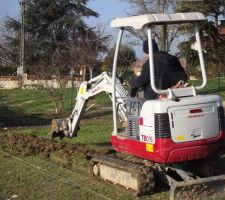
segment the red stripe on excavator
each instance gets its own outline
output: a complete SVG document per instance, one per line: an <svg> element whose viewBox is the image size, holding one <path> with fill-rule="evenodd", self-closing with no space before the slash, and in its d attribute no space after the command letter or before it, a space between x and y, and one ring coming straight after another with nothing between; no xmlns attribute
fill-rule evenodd
<svg viewBox="0 0 225 200"><path fill-rule="evenodd" d="M191 113L189 114L201 113L202 111L202 109L193 109L189 111Z"/></svg>
<svg viewBox="0 0 225 200"><path fill-rule="evenodd" d="M224 148L225 140L225 133L221 131L218 137L214 138L191 142L178 143L174 143L171 138L156 138L154 146L154 152L146 152L146 143L131 139L127 138L120 138L116 135L112 135L112 145L116 151L126 153L142 158L160 163L169 163L180 162L189 160L202 159L214 155L219 155L225 152L225 146Z"/></svg>
<svg viewBox="0 0 225 200"><path fill-rule="evenodd" d="M143 117L140 117L139 120L139 125L143 125Z"/></svg>

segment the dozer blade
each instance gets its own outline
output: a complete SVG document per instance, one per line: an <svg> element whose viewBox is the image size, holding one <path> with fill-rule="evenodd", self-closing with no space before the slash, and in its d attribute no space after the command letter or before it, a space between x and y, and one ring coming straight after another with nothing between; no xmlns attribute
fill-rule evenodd
<svg viewBox="0 0 225 200"><path fill-rule="evenodd" d="M68 127L69 118L62 118L58 119L52 119L51 127L51 131L50 133L52 140L56 137L60 137L61 139L66 136L69 136L69 125Z"/></svg>
<svg viewBox="0 0 225 200"><path fill-rule="evenodd" d="M204 178L202 178L180 182L174 182L171 187L170 192L170 199L173 200L200 200L215 199L217 200L222 199L220 200L225 199L225 175L221 175L217 176L210 177Z"/></svg>

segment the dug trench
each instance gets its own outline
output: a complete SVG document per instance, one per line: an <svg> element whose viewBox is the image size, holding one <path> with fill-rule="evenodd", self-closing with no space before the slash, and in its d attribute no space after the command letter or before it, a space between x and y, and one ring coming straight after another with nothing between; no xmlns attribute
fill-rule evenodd
<svg viewBox="0 0 225 200"><path fill-rule="evenodd" d="M58 163L62 165L67 168L72 168L74 163L74 159L78 156L88 160L98 153L94 150L89 149L86 145L78 143L70 143L66 142L50 141L49 139L40 137L33 135L4 135L0 137L0 145L2 146L2 150L7 153L14 156L37 156L41 158L53 161Z"/></svg>

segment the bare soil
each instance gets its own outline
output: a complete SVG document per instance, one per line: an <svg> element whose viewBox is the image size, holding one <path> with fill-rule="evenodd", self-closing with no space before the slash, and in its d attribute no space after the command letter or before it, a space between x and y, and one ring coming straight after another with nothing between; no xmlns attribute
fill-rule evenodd
<svg viewBox="0 0 225 200"><path fill-rule="evenodd" d="M13 155L20 156L37 156L46 159L51 159L51 156L54 152L54 156L56 153L58 157L64 161L68 167L72 165L72 161L76 156L80 156L88 159L92 157L92 156L96 154L95 150L90 150L86 145L78 143L71 143L63 142L51 141L48 139L40 137L33 135L6 135L4 136L0 136L0 143L2 146L3 150Z"/></svg>

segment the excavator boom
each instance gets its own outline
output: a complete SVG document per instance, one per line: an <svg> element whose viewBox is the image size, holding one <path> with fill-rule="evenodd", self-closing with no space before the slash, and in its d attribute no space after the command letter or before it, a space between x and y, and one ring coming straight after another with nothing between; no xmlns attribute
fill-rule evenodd
<svg viewBox="0 0 225 200"><path fill-rule="evenodd" d="M72 137L76 136L80 128L79 126L81 118L84 113L89 99L103 92L104 92L108 95L111 100L112 98L113 87L111 74L106 72L102 72L100 75L88 81L81 83L76 99L76 102L73 110L72 113L69 118L53 119L52 122L51 129L51 133L52 139L57 136L61 137L65 136L68 137ZM126 116L126 107L125 109L126 99L128 93L124 88L118 78L116 81L116 102L118 114L121 123L123 123L127 121Z"/></svg>

